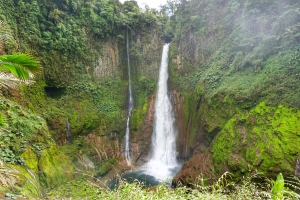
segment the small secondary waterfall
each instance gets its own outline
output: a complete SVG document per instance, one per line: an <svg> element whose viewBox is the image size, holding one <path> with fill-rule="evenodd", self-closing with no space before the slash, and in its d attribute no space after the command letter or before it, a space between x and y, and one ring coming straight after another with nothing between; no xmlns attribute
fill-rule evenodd
<svg viewBox="0 0 300 200"><path fill-rule="evenodd" d="M128 31L128 27L127 29L126 46L127 54L127 58L128 76L128 83L129 81L128 87L128 91L129 95L128 100L128 112L126 128L125 139L125 157L128 165L131 165L130 147L130 120L131 112L133 108L133 98L132 94L131 77L131 69L130 65L129 48L129 44Z"/></svg>
<svg viewBox="0 0 300 200"><path fill-rule="evenodd" d="M174 176L179 165L176 158L176 131L174 127L174 123L175 121L173 113L170 99L168 95L168 89L167 85L168 75L168 62L169 44L164 44L163 50L160 70L159 74L158 89L156 96L154 121L154 125L152 139L152 153L148 162L142 168L146 169L146 174L153 176L159 180L164 180L168 178L172 178Z"/></svg>
<svg viewBox="0 0 300 200"><path fill-rule="evenodd" d="M71 140L71 129L70 124L68 118L66 120L66 144L69 144Z"/></svg>

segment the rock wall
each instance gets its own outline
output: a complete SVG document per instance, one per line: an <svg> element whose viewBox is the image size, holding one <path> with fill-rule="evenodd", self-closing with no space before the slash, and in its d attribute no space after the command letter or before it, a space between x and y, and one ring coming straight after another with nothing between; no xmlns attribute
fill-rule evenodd
<svg viewBox="0 0 300 200"><path fill-rule="evenodd" d="M175 117L175 125L178 132L176 148L177 148L178 156L179 159L184 160L188 159L191 155L191 150L188 144L189 139L190 137L192 120L190 116L186 116L185 109L185 97L181 96L178 92L174 91L173 90L171 101L173 102L173 106Z"/></svg>
<svg viewBox="0 0 300 200"><path fill-rule="evenodd" d="M137 78L141 76L145 76L150 79L156 82L158 79L159 69L161 60L161 56L164 42L161 36L161 32L154 28L150 28L146 32L142 31L138 31L132 34L132 40L130 46L130 53L132 68L133 78Z"/></svg>
<svg viewBox="0 0 300 200"><path fill-rule="evenodd" d="M179 147L190 148L191 156L184 164L180 172L174 178L174 184L180 182L187 185L197 182L197 178L201 173L211 182L227 171L232 172L237 177L245 176L255 170L263 172L268 176L274 178L280 173L287 175L298 174L299 170L299 147L295 145L299 142L299 134L300 128L297 122L300 120L299 110L282 106L268 106L264 102L250 108L248 107L250 102L237 102L226 95L217 97L211 101L207 101L203 98L190 98L190 107L186 102L181 104L184 110L194 108L188 114L188 122L185 116L177 118L177 123L181 124L185 123L185 129L179 133L179 142L186 141L181 138L189 137L187 143L179 145ZM200 101L197 107L197 99Z"/></svg>
<svg viewBox="0 0 300 200"><path fill-rule="evenodd" d="M93 75L99 79L103 78L104 77L116 77L120 76L120 73L118 69L120 63L119 56L119 52L117 39L113 38L109 38L108 41L103 43L102 46L101 55L99 55L94 67L93 68Z"/></svg>
<svg viewBox="0 0 300 200"><path fill-rule="evenodd" d="M232 1L222 1L217 0L205 1L192 0L182 4L178 12L181 20L176 23L176 33L171 46L170 65L172 89L178 92L174 96L174 106L177 111L177 123L180 129L178 150L183 157L187 156L189 160L184 164L181 172L176 176L174 180L189 184L196 181L196 176L202 174L211 179L217 178L226 171L232 171L237 178L248 174L256 170L264 173L270 177L275 178L279 172L288 175L299 173L297 161L300 155L299 148L292 145L298 141L299 126L295 124L299 119L299 109L298 102L300 89L290 82L299 83L299 78L294 75L299 73L299 62L293 61L299 54L299 48L294 41L298 40L297 33L299 25L299 13L294 11L299 8L299 2L293 1L273 1L259 2L242 1L237 4ZM265 17L263 22L260 17Z"/></svg>

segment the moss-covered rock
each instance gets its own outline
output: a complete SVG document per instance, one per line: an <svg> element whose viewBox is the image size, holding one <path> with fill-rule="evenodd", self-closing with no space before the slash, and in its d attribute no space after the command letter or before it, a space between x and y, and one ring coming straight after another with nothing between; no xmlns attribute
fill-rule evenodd
<svg viewBox="0 0 300 200"><path fill-rule="evenodd" d="M38 159L36 155L29 146L25 150L20 156L21 157L25 160L25 166L29 168L31 170L35 172L39 171L38 170Z"/></svg>
<svg viewBox="0 0 300 200"><path fill-rule="evenodd" d="M42 186L48 188L53 188L62 184L72 179L74 170L72 163L70 158L66 156L62 153L59 150L59 149L54 145L49 148L43 150L38 164L40 181Z"/></svg>
<svg viewBox="0 0 300 200"><path fill-rule="evenodd" d="M18 192L28 198L33 198L42 197L43 195L43 190L40 186L39 180L35 173L26 167L14 165L9 166L15 170L15 175L17 179L17 183L13 185L13 189L17 190Z"/></svg>
<svg viewBox="0 0 300 200"><path fill-rule="evenodd" d="M280 105L276 107L268 106L263 102L246 113L239 113L235 115L228 121L213 142L212 151L213 152L212 157L217 172L222 173L222 169L227 167L232 171L239 173L244 173L256 169L269 175L274 177L280 172L287 174L293 174L296 160L300 154L300 146L298 145L300 142L300 110L289 108Z"/></svg>
<svg viewBox="0 0 300 200"><path fill-rule="evenodd" d="M146 97L145 96L144 103L141 107L134 108L132 111L130 120L130 124L132 131L133 129L132 133L139 131L139 130L144 119L146 115L148 107L148 101Z"/></svg>

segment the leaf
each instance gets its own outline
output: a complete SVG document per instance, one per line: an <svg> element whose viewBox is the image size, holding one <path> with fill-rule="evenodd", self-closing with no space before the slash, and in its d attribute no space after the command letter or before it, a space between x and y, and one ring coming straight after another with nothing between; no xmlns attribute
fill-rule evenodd
<svg viewBox="0 0 300 200"><path fill-rule="evenodd" d="M17 53L16 54L10 55L4 55L0 56L0 67L1 71L6 70L10 71L13 75L22 80L27 80L33 77L33 74L35 74L41 71L41 67L40 62L33 57L33 56L27 54L23 54Z"/></svg>
<svg viewBox="0 0 300 200"><path fill-rule="evenodd" d="M277 198L282 191L283 191L284 187L284 179L282 174L280 173L279 173L275 182L272 189L272 199L277 199Z"/></svg>

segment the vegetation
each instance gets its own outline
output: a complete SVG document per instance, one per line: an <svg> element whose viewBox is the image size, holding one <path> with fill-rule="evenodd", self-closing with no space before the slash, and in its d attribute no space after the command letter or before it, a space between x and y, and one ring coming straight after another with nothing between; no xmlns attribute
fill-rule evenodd
<svg viewBox="0 0 300 200"><path fill-rule="evenodd" d="M299 100L300 96L299 79L300 66L298 61L299 49L299 1L252 1L248 0L238 1L232 0L192 1L182 1L176 7L174 14L170 19L169 28L175 30L174 37L170 51L170 69L173 88L179 91L184 103L185 127L179 127L188 131L189 141L188 145L193 151L190 163L197 163L200 154L212 159L208 169L191 169L193 174L204 173L208 176L219 176L225 171L229 170L238 176L243 176L253 169L257 169L274 178L279 172L290 174L294 172L296 161L300 155L299 150L291 145L299 139L299 128L297 124L299 120ZM296 149L295 153L290 149Z"/></svg>
<svg viewBox="0 0 300 200"><path fill-rule="evenodd" d="M268 175L275 177L277 173L281 172L285 174L292 174L294 171L293 164L289 164L296 160L299 155L300 149L295 145L299 139L298 135L298 131L299 112L282 106L274 107L265 106L265 103L261 103L248 113L240 113L233 116L225 125L213 142L213 155L212 155L216 168L220 170L223 166L223 163L226 163L230 170L235 171L236 174L241 173L241 174L246 173L253 168L262 171L269 171Z"/></svg>
<svg viewBox="0 0 300 200"><path fill-rule="evenodd" d="M147 29L156 29L157 38L162 38L163 26L166 16L160 17L158 11L148 8L143 13L135 1L129 1L122 4L120 2L107 0L87 1L80 0L76 1L27 1L20 0L16 1L4 1L0 3L0 18L7 23L6 29L12 34L11 40L5 41L4 49L11 54L17 51L31 54L39 58L43 67L43 76L38 77L38 83L21 91L21 98L25 100L24 105L46 118L56 140L65 127L66 120L69 120L73 135L84 134L100 126L106 128L101 130L107 133L113 131L121 132L125 123L126 88L125 77L127 66L126 58L119 58L118 53L126 55L126 33L128 28L130 42L135 39L137 33L148 39ZM141 71L139 62L132 62L134 85L139 91L137 72ZM109 63L102 76L97 74L98 60ZM135 98L145 100L145 95L137 92ZM110 71L109 77L105 77L106 71ZM111 54L111 49L115 49L115 54ZM112 70L111 62L116 66ZM156 52L151 44L150 49ZM130 48L134 50L134 44ZM132 59L136 56L132 53ZM58 123L60 128L51 128L57 127Z"/></svg>
<svg viewBox="0 0 300 200"><path fill-rule="evenodd" d="M300 154L299 144L300 54L300 23L299 2L295 0L284 1L276 0L255 1L251 0L175 0L171 0L159 11L147 7L140 9L135 1L127 1L123 4L116 0L0 0L0 81L2 94L0 100L0 165L16 177L16 182L0 170L1 186L14 188L29 197L41 197L44 189L56 189L48 194L49 198L130 199L263 199L300 198L287 188L299 189L299 178L284 180L282 175L293 174L295 163ZM100 188L91 180L74 181L74 166L78 168L81 157L87 155L95 164L92 173L98 177L105 176L119 160L126 121L127 67L127 36L129 41L133 91L135 104L130 121L131 134L138 134L148 109L149 97L155 92L162 40L172 41L170 52L170 88L179 91L182 114L176 119L184 121L182 130L186 130L188 151L194 154L207 154L213 162L207 171L215 176L230 170L236 177L230 180L228 172L209 187L205 174L194 182L184 182L191 187L182 186L172 189L164 185L145 189L143 183L130 184L122 182L118 189L112 191ZM20 83L7 74L12 74L26 84L40 69L43 65L43 74L39 75L35 84L14 89ZM259 177L241 178L250 174L253 170L264 171L268 177L277 178L275 182ZM194 174L202 174L195 166ZM8 84L7 79L15 81Z"/></svg>
<svg viewBox="0 0 300 200"><path fill-rule="evenodd" d="M118 188L114 190L110 190L106 188L100 188L96 185L83 181L71 182L63 187L61 187L54 191L48 193L48 197L55 199L68 198L106 199L181 199L254 199L296 199L300 197L297 193L293 192L289 188L285 186L285 183L293 182L295 187L299 187L299 179L293 178L288 181L284 181L283 176L279 173L277 180L273 182L258 174L254 174L253 176L243 179L241 183L236 183L227 179L231 174L225 173L217 182L210 186L204 184L205 180L199 176L199 182L191 188L180 185L174 189L163 183L157 186L150 188L145 188L143 184L137 181L134 183L130 184L125 181L121 181ZM255 180L261 180L260 184L256 184Z"/></svg>
<svg viewBox="0 0 300 200"><path fill-rule="evenodd" d="M225 0L221 4L218 0L210 1L183 1L178 7L175 13L174 21L171 25L176 29L171 54L172 79L177 88L184 92L192 92L196 86L204 86L205 95L208 99L223 92L245 100L250 99L258 103L264 100L271 105L283 104L290 107L299 107L298 102L300 92L298 87L299 77L299 65L297 57L299 53L299 30L299 2L295 1L286 2L269 0L262 2Z"/></svg>
<svg viewBox="0 0 300 200"><path fill-rule="evenodd" d="M12 87L16 88L17 87L22 83L29 84L29 83L33 83L33 81L28 81L28 80L33 78L33 75L40 71L41 70L41 66L38 60L35 58L29 55L25 54L15 54L11 55L1 55L0 58L0 85L4 87ZM0 20L0 42L2 43L6 41L11 38L10 31L4 22Z"/></svg>

